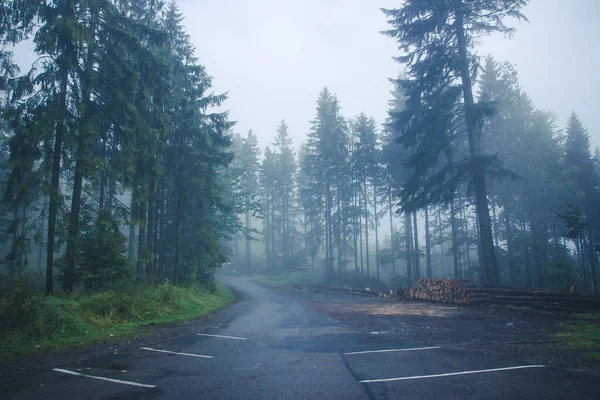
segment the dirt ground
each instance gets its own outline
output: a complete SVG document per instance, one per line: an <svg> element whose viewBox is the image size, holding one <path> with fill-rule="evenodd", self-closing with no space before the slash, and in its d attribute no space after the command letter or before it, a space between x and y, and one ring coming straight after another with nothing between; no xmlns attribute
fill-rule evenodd
<svg viewBox="0 0 600 400"><path fill-rule="evenodd" d="M490 357L514 355L530 363L541 363L567 369L589 371L600 375L600 364L589 360L583 352L570 350L564 340L558 340L555 335L559 324L571 318L569 314L495 305L452 305L421 301L407 300L396 301L340 294L319 293L289 288L285 290L307 303L310 307L339 321L344 325L368 333L390 335L406 340L465 349Z"/></svg>

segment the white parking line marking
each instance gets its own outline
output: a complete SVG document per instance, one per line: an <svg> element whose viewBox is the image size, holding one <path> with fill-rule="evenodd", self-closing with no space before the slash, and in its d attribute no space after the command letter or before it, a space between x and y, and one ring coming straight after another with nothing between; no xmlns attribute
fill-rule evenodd
<svg viewBox="0 0 600 400"><path fill-rule="evenodd" d="M213 356L204 355L187 353L170 351L145 347L141 347L141 349L158 352L170 354L179 355L189 356L203 358L213 358Z"/></svg>
<svg viewBox="0 0 600 400"><path fill-rule="evenodd" d="M464 375L484 373L502 371L523 369L534 368L545 368L545 365L527 365L523 366L508 367L491 369L467 371L440 374L430 375L415 376L392 378L383 379L363 380L358 382L363 383L368 383L387 382L394 381L411 380L431 378L444 377L460 375Z"/></svg>
<svg viewBox="0 0 600 400"><path fill-rule="evenodd" d="M355 352L343 353L346 355L367 354L370 353L376 353L393 352L414 351L437 349L442 348L438 346L437 346L432 347L411 348L403 349L393 349L381 350L363 351Z"/></svg>
<svg viewBox="0 0 600 400"><path fill-rule="evenodd" d="M84 377L93 379L106 381L115 383L124 384L132 386L142 387L149 388L155 388L155 385L151 385L134 382L115 379L84 374L83 374L68 370L64 369L54 368L53 371L71 375Z"/></svg>
<svg viewBox="0 0 600 400"><path fill-rule="evenodd" d="M224 338L238 340L247 340L247 338L238 337L230 336L219 335L211 334L206 334L196 333L196 335L202 336L213 337Z"/></svg>

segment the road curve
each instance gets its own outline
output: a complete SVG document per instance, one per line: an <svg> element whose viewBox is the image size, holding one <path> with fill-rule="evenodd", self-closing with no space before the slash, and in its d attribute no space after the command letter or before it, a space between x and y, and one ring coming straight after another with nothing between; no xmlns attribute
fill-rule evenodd
<svg viewBox="0 0 600 400"><path fill-rule="evenodd" d="M533 398L556 399L596 399L600 393L597 376L555 369L550 366L524 364L515 358L491 359L469 352L443 348L434 344L413 343L392 338L355 332L310 309L291 295L263 287L243 278L223 277L219 278L239 294L240 300L234 305L236 316L225 328L211 330L132 348L123 354L110 354L96 358L92 364L84 362L59 366L2 387L1 398L10 399L185 399L435 399L529 399Z"/></svg>

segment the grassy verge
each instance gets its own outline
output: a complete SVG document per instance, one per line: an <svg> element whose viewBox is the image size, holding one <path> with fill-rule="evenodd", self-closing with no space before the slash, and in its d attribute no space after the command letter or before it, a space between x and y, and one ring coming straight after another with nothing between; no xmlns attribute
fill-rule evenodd
<svg viewBox="0 0 600 400"><path fill-rule="evenodd" d="M319 269L311 270L313 269L302 269L304 270L294 271L283 273L279 273L272 275L259 275L255 276L256 280L270 286L290 286L295 284L299 285L312 284L319 284L323 278L323 271Z"/></svg>
<svg viewBox="0 0 600 400"><path fill-rule="evenodd" d="M310 285L322 285L338 287L369 288L373 290L378 290L387 291L387 286L374 278L368 279L361 276L357 277L353 272L348 272L340 274L332 274L327 281L323 269L301 269L301 270L282 272L274 274L255 275L255 279L265 284L273 286Z"/></svg>
<svg viewBox="0 0 600 400"><path fill-rule="evenodd" d="M116 337L138 335L148 333L150 325L189 320L208 314L234 301L234 294L226 286L218 285L214 293L191 287L177 287L166 283L159 286L138 286L120 291L108 291L96 294L45 297L33 293L21 298L11 298L0 300L0 358L11 359L24 355L63 350L76 346L111 340Z"/></svg>
<svg viewBox="0 0 600 400"><path fill-rule="evenodd" d="M591 361L600 362L600 312L592 312L588 313L575 314L572 320L559 324L559 332L555 335L560 339L565 340L568 347L573 350L577 350L586 353L585 358Z"/></svg>

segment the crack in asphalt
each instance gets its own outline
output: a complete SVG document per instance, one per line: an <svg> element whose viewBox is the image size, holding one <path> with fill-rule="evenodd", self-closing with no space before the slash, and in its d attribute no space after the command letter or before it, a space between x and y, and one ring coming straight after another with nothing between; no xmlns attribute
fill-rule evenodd
<svg viewBox="0 0 600 400"><path fill-rule="evenodd" d="M376 400L377 398L373 393L372 389L368 384L364 383L360 383L361 380L356 373L352 368L347 358L344 354L340 353L340 355L344 363L346 370L350 373L353 378L363 386L363 389L369 400ZM388 398L387 388L383 395L384 395L383 400Z"/></svg>

